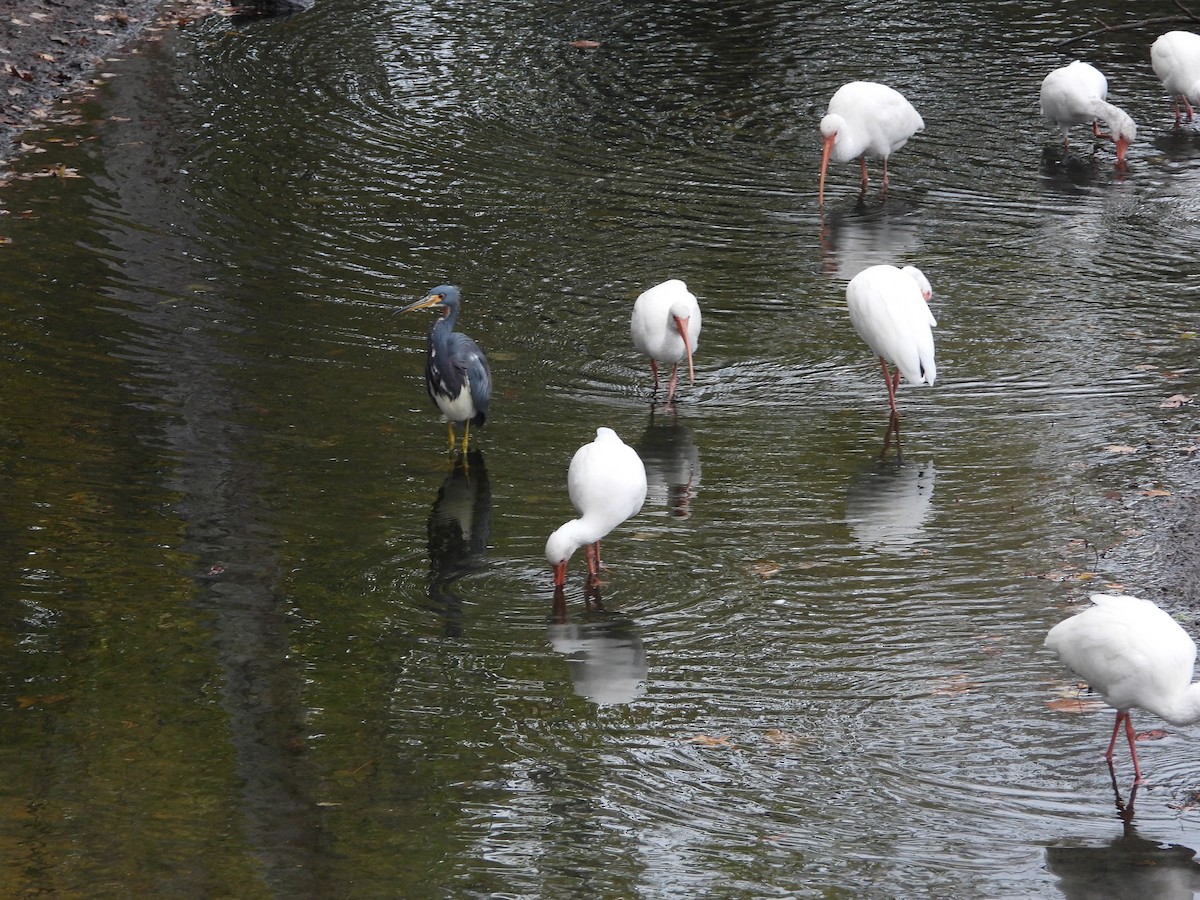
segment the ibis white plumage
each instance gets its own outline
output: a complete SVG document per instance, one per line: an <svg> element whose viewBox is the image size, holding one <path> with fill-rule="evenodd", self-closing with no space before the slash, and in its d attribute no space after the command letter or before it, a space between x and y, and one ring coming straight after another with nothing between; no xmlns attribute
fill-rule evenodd
<svg viewBox="0 0 1200 900"><path fill-rule="evenodd" d="M1142 708L1177 726L1200 721L1200 683L1192 683L1197 646L1180 625L1153 602L1128 595L1092 594L1092 606L1052 627L1045 638L1045 646L1056 652L1061 660L1118 712L1105 758L1111 763L1118 734L1124 725L1137 781L1142 781L1130 711L1134 707Z"/></svg>
<svg viewBox="0 0 1200 900"><path fill-rule="evenodd" d="M866 81L856 81L841 86L829 101L827 112L820 123L823 145L820 173L818 203L822 205L826 172L829 161L846 162L856 158L860 160L862 188L865 193L868 183L866 157L881 157L883 165L882 184L885 193L888 182L888 157L905 145L912 136L924 129L924 122L912 104L898 91L881 83Z"/></svg>
<svg viewBox="0 0 1200 900"><path fill-rule="evenodd" d="M693 355L697 347L702 325L702 317L697 299L688 289L686 283L678 279L670 279L643 292L635 301L631 319L631 336L637 350L650 358L655 392L658 387L658 365L660 361L672 366L668 389L667 403L673 402L679 365L686 357L690 383L694 383Z"/></svg>
<svg viewBox="0 0 1200 900"><path fill-rule="evenodd" d="M551 534L546 545L546 558L553 567L555 588L561 588L565 585L567 562L580 546L586 547L589 583L595 583L599 576L601 539L623 522L640 511L647 493L647 476L642 460L611 428L599 427L595 440L578 448L568 468L568 488L571 501L580 516L565 523Z"/></svg>
<svg viewBox="0 0 1200 900"><path fill-rule="evenodd" d="M896 395L901 375L912 383L934 385L937 373L932 329L937 323L928 305L932 290L927 279L919 269L910 265L902 269L889 265L876 265L863 270L850 281L846 289L847 305L853 327L880 360L893 418L898 419ZM897 367L894 376L889 369L889 364Z"/></svg>
<svg viewBox="0 0 1200 900"><path fill-rule="evenodd" d="M1190 123L1193 119L1193 104L1200 104L1200 35L1184 31L1172 31L1157 37L1151 48L1151 61L1153 70L1173 99L1176 127L1181 124L1180 100L1186 110L1186 121Z"/></svg>
<svg viewBox="0 0 1200 900"><path fill-rule="evenodd" d="M1071 127L1091 123L1094 136L1111 140L1115 143L1118 165L1123 167L1127 148L1136 139L1137 129L1134 120L1122 109L1108 102L1107 97L1108 86L1106 77L1093 65L1077 60L1049 73L1043 80L1040 91L1040 106L1042 115L1051 120L1062 132L1064 148L1069 145L1069 132ZM1105 121L1111 131L1106 134L1100 132L1097 120Z"/></svg>

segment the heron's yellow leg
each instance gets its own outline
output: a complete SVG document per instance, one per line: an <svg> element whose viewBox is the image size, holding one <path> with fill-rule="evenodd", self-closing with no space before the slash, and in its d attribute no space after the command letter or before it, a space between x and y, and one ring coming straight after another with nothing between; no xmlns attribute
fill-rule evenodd
<svg viewBox="0 0 1200 900"><path fill-rule="evenodd" d="M453 424L448 422L448 432L449 450L452 454L455 449L456 443L456 437Z"/></svg>

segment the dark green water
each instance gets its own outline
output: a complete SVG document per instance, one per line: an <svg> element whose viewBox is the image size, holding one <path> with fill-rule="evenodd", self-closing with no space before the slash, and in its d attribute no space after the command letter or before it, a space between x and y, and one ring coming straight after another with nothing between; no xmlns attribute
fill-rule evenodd
<svg viewBox="0 0 1200 900"><path fill-rule="evenodd" d="M1198 847L1196 728L1145 745L1135 834L1120 823L1102 754L1111 716L1052 710L1072 680L1040 647L1046 629L1091 592L1119 586L1171 606L1171 573L1157 566L1157 530L1195 485L1200 307L1200 130L1172 133L1170 107L1145 58L1154 33L1127 31L1076 48L1110 76L1110 97L1140 122L1125 174L1080 134L1068 165L1036 107L1040 78L1070 58L1053 46L1102 15L1117 20L1162 14L1158 4L1002 4L405 4L323 0L313 11L277 22L204 21L144 43L85 108L86 127L41 135L23 173L63 161L83 177L18 180L4 189L0 438L0 765L0 892L7 896L1001 897L1084 896L1095 873L1134 896L1174 896L1196 879L1155 851L1159 842ZM645 510L606 541L603 609L588 609L574 564L565 622L553 619L545 537L571 514L564 479L571 453L603 424L640 448L652 481ZM845 281L873 262L918 263L933 282L940 378L934 389L901 387L905 457L878 459L887 417L882 381L844 313ZM444 280L464 288L462 325L490 354L497 394L468 471L452 468L420 378L427 317L392 313ZM891 82L921 110L928 128L892 160L890 196L858 198L855 166L831 171L823 217L815 207L820 113L839 84L863 76ZM705 309L696 376L675 410L651 409L648 369L627 337L632 298L666 277L685 278Z"/></svg>

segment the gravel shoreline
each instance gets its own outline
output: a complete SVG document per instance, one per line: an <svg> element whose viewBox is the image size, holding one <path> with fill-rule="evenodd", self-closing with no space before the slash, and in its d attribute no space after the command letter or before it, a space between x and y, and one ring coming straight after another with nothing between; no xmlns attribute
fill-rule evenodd
<svg viewBox="0 0 1200 900"><path fill-rule="evenodd" d="M0 74L4 87L0 109L0 169L7 169L20 148L20 138L29 128L53 122L64 116L65 101L90 86L103 61L133 43L150 24L167 21L162 14L163 0L0 0Z"/></svg>

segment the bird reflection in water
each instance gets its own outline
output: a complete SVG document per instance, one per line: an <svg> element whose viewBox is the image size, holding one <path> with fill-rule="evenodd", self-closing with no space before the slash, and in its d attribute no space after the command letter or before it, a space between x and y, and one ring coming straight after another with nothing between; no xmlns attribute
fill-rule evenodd
<svg viewBox="0 0 1200 900"><path fill-rule="evenodd" d="M847 283L857 274L870 266L887 263L900 259L916 259L921 247L918 225L918 208L913 204L899 201L883 206L870 207L862 200L854 207L821 217L820 240L822 252L821 274L831 279Z"/></svg>
<svg viewBox="0 0 1200 900"><path fill-rule="evenodd" d="M482 452L474 450L455 459L450 473L440 487L428 521L428 542L430 565L428 589L431 604L444 617L446 637L455 637L461 634L462 602L453 585L464 576L482 569L491 529L491 503L489 479Z"/></svg>
<svg viewBox="0 0 1200 900"><path fill-rule="evenodd" d="M681 424L675 419L665 424L655 424L653 410L651 420L635 448L645 466L648 486L647 501L654 506L665 505L672 517L685 518L691 516L691 504L699 487L701 471L699 454L691 427Z"/></svg>
<svg viewBox="0 0 1200 900"><path fill-rule="evenodd" d="M1122 898L1153 898L1157 900L1190 900L1200 892L1200 868L1194 860L1196 850L1179 844L1169 844L1140 837L1131 823L1133 794L1127 806L1122 806L1118 793L1118 813L1123 822L1123 833L1105 846L1049 846L1046 850L1047 869L1058 878L1057 888L1067 900L1118 900Z"/></svg>
<svg viewBox="0 0 1200 900"><path fill-rule="evenodd" d="M852 476L846 497L846 521L856 542L865 548L898 551L909 549L923 538L925 522L929 515L937 472L931 460L920 464L906 463L898 459L894 462L875 462Z"/></svg>
<svg viewBox="0 0 1200 900"><path fill-rule="evenodd" d="M554 650L565 657L575 693L593 703L603 706L630 703L645 692L648 673L648 665L644 645L635 624L628 616L607 613L604 609L598 585L590 585L586 592L587 612L580 621L568 622L565 599L561 588L556 588L553 613L547 634Z"/></svg>

